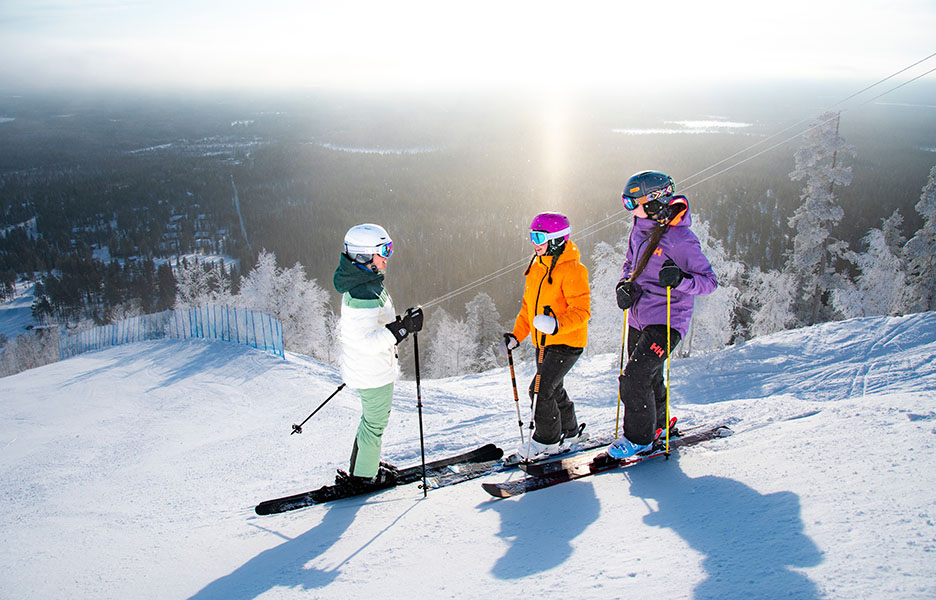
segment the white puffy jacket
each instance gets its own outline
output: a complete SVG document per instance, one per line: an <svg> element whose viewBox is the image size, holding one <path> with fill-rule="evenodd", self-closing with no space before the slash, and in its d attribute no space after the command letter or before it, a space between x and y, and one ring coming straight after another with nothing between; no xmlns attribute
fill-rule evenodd
<svg viewBox="0 0 936 600"><path fill-rule="evenodd" d="M340 324L342 352L341 369L344 383L355 389L365 389L381 387L396 380L399 373L395 336L384 326L395 320L395 311L389 294L383 289L379 298L363 300L354 298L346 291L343 295Z"/></svg>

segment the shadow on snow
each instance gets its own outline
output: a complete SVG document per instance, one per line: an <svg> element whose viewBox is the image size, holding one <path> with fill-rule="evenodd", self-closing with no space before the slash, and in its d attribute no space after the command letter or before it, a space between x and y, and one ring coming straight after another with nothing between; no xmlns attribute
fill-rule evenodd
<svg viewBox="0 0 936 600"><path fill-rule="evenodd" d="M347 560L329 570L321 570L309 567L308 563L324 553L341 538L353 522L363 503L340 503L328 506L320 524L298 536L262 552L229 574L217 579L206 586L193 596L191 600L245 600L255 598L276 587L312 589L325 587L340 575L340 568Z"/></svg>
<svg viewBox="0 0 936 600"><path fill-rule="evenodd" d="M798 495L788 491L762 494L742 483L728 478L713 476L690 477L683 472L677 459L651 463L626 471L632 497L656 501L656 506L643 520L648 526L671 529L702 556L701 565L707 576L695 589L694 600L781 597L802 600L818 599L821 594L812 579L792 569L816 566L822 562L822 553L804 532ZM654 551L664 550L659 544L649 547Z"/></svg>

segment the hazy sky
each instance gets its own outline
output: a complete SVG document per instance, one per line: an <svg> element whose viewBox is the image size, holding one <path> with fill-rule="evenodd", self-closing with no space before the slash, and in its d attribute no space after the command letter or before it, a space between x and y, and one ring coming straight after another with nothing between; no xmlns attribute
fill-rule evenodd
<svg viewBox="0 0 936 600"><path fill-rule="evenodd" d="M581 83L638 90L649 85L747 78L853 78L875 81L936 51L936 0L775 0L596 1L426 0L260 0L0 0L0 85L33 84L234 87L346 87L375 90L393 87L512 85L523 87L561 88Z"/></svg>

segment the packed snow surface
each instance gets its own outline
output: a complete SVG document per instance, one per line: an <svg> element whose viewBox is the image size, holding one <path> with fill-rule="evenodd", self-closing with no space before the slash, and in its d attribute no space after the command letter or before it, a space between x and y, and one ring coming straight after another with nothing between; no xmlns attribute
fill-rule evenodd
<svg viewBox="0 0 936 600"><path fill-rule="evenodd" d="M936 312L896 318L864 318L766 336L710 355L672 362L673 412L684 426L732 420L735 434L658 459L506 500L491 499L478 483L521 476L508 471L423 494L415 484L368 496L266 517L254 515L256 502L321 486L346 465L359 414L355 392L343 390L295 436L289 432L340 384L338 372L295 354L284 360L224 342L162 341L112 348L0 379L0 599L89 598L528 598L933 599L936 588ZM485 374L421 382L427 456L432 459L494 441L509 451L519 444L519 429L507 366ZM581 359L566 380L581 419L595 437L615 430L617 355ZM385 441L385 459L407 466L420 461L415 382L400 381ZM521 364L517 371L522 391L533 375L534 364Z"/></svg>

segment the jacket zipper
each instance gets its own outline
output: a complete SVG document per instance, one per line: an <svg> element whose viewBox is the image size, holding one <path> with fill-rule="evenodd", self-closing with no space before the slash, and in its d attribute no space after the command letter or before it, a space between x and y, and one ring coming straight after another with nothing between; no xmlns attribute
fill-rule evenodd
<svg viewBox="0 0 936 600"><path fill-rule="evenodd" d="M539 284L537 294L534 306L534 316L538 315L538 310L542 287L544 282L547 278L549 274L549 270L548 267ZM539 348L538 340L538 336L533 335L534 343L535 347ZM539 257L539 261L541 265L546 266L543 262L541 257ZM532 322L531 327L535 332L535 328L532 328Z"/></svg>

